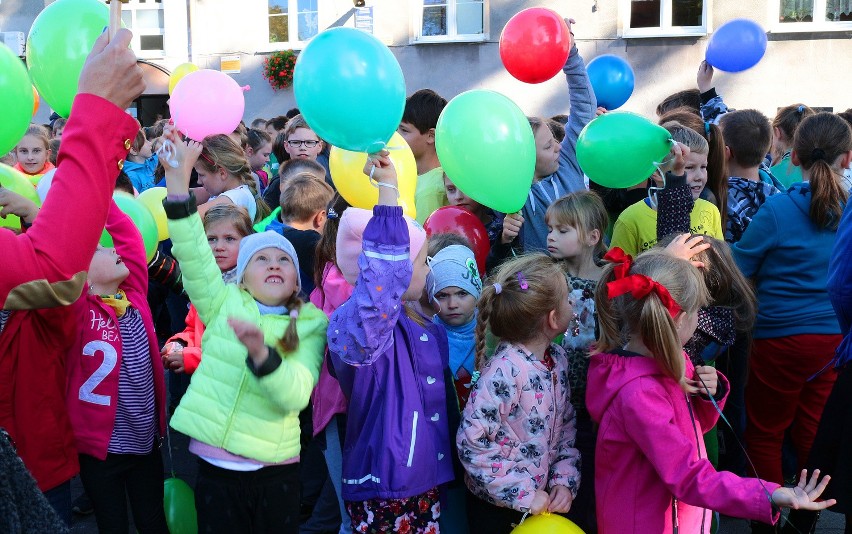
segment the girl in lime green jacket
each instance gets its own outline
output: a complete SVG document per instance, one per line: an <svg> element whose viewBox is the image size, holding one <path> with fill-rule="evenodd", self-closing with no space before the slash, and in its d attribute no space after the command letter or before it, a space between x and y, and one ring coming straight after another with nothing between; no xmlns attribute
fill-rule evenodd
<svg viewBox="0 0 852 534"><path fill-rule="evenodd" d="M203 358L171 421L172 427L191 437L190 450L200 457L196 501L199 532L298 532L299 494L298 466L300 446L298 412L306 406L318 378L326 339L327 318L323 312L299 299L298 259L289 241L272 231L244 237L240 244L235 284L224 284L196 211L195 198L188 191L189 173L201 150L199 143L181 141L169 127L166 135L177 147L179 167L166 169L168 196L164 202L175 256L181 264L185 288L206 328L202 341Z"/></svg>

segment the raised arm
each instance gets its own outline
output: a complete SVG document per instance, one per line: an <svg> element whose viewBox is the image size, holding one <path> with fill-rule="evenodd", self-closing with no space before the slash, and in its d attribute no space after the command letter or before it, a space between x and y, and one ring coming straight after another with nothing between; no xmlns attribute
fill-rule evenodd
<svg viewBox="0 0 852 534"><path fill-rule="evenodd" d="M0 269L0 306L4 309L32 309L68 305L79 297L85 285L87 269L106 221L108 205L121 164L125 159L138 125L124 110L144 89L141 70L136 64L135 55L128 48L132 34L124 29L108 45L105 34L97 40L81 74L78 91L65 132L50 193L32 227L25 233L17 236L8 230L0 230L0 245L6 258Z"/></svg>
<svg viewBox="0 0 852 534"><path fill-rule="evenodd" d="M578 137L583 128L596 117L597 102L589 79L586 70L585 64L576 47L573 45L568 59L563 69L569 87L570 111L569 118L566 124L566 134L561 145L559 164L556 176L564 192L584 189L583 174L576 159L576 145Z"/></svg>

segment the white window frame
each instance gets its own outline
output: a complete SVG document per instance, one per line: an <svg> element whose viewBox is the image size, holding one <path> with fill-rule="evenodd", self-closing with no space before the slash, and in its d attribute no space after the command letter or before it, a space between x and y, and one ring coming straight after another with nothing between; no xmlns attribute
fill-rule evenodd
<svg viewBox="0 0 852 534"><path fill-rule="evenodd" d="M413 30L409 43L411 44L446 43L469 42L484 42L489 40L489 21L490 17L489 0L483 0L483 34L457 34L456 0L445 0L447 4L447 35L422 36L424 4L422 0L415 0L411 2L412 8L411 13L412 17L411 22Z"/></svg>
<svg viewBox="0 0 852 534"><path fill-rule="evenodd" d="M811 22L795 22L783 23L779 21L781 12L780 0L769 0L769 17L770 23L769 28L771 33L825 32L844 31L848 31L852 30L852 21L843 21L835 22L824 20L815 20ZM827 0L814 0L814 18L819 14L824 17L826 12Z"/></svg>
<svg viewBox="0 0 852 534"><path fill-rule="evenodd" d="M165 0L151 0L141 3L137 0L130 0L126 3L122 3L122 12L130 13L132 24L128 29L132 30L133 35L130 47L136 53L137 57L144 59L151 59L164 58L166 45L165 40L165 13L164 8ZM163 13L163 26L158 29L144 28L136 28L136 11L159 11ZM141 50L141 36L163 36L163 49L153 50Z"/></svg>
<svg viewBox="0 0 852 534"><path fill-rule="evenodd" d="M265 38L260 50L270 52L290 49L299 50L303 49L310 40L303 41L298 39L285 42L269 42L269 22L270 16L268 12L268 0L264 0L264 21L266 30L263 34ZM282 0L288 2L288 35L298 37L298 0ZM317 0L317 35L323 30L322 17L326 2L323 0Z"/></svg>
<svg viewBox="0 0 852 534"><path fill-rule="evenodd" d="M712 31L711 23L712 17L711 6L712 0L704 0L703 5L702 20L703 24L699 26L672 26L672 0L660 0L661 22L660 27L636 28L630 28L631 10L631 0L619 0L618 20L619 37L628 38L688 37L693 36L705 36Z"/></svg>

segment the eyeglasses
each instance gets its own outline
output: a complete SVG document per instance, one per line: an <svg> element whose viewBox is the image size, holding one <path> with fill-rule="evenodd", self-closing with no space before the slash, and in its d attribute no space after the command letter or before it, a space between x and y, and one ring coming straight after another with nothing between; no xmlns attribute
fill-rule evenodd
<svg viewBox="0 0 852 534"><path fill-rule="evenodd" d="M320 141L316 140L289 140L285 142L292 148L299 148L303 146L307 148L313 148L317 146Z"/></svg>

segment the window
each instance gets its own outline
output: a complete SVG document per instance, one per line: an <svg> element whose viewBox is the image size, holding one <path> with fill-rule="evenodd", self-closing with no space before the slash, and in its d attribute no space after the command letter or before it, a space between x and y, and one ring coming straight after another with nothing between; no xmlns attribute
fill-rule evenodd
<svg viewBox="0 0 852 534"><path fill-rule="evenodd" d="M659 37L705 35L708 31L708 6L709 0L621 0L620 10L622 34L625 37Z"/></svg>
<svg viewBox="0 0 852 534"><path fill-rule="evenodd" d="M318 0L268 0L268 20L269 43L273 44L284 43L299 43L307 41L317 34L319 30L319 17Z"/></svg>
<svg viewBox="0 0 852 534"><path fill-rule="evenodd" d="M770 5L771 9L770 18L773 22L772 30L777 32L798 31L821 31L848 30L852 29L852 0L771 0Z"/></svg>
<svg viewBox="0 0 852 534"><path fill-rule="evenodd" d="M130 47L142 58L160 57L164 56L164 14L162 0L131 0L122 5L122 21L124 26L132 30L134 36Z"/></svg>
<svg viewBox="0 0 852 534"><path fill-rule="evenodd" d="M487 2L483 0L419 0L414 2L415 8L414 19L415 33L414 42L480 41L488 40L487 25Z"/></svg>

